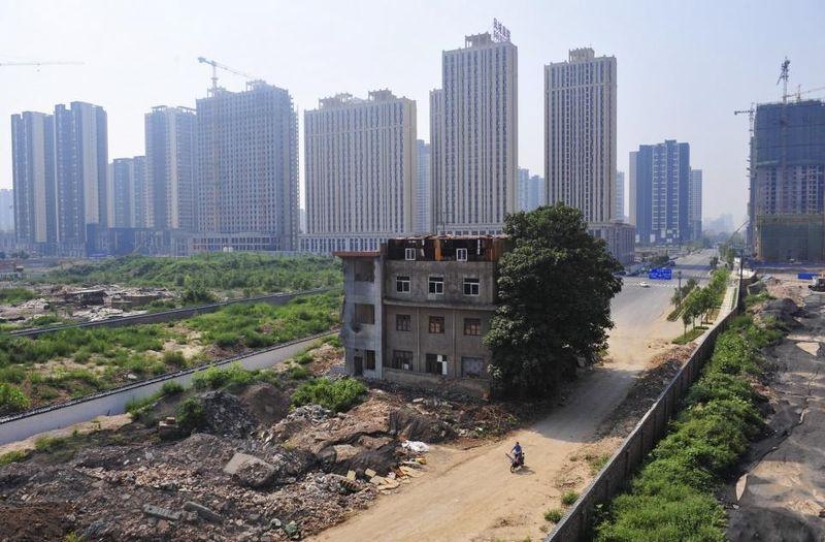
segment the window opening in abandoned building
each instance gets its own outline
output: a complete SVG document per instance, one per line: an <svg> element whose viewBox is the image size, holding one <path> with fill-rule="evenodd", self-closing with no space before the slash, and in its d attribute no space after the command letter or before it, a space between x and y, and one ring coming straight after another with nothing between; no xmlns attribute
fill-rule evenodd
<svg viewBox="0 0 825 542"><path fill-rule="evenodd" d="M406 351L394 350L391 360L389 360L389 367L393 369L413 371L413 351ZM385 359L385 366L387 366L387 362Z"/></svg>
<svg viewBox="0 0 825 542"><path fill-rule="evenodd" d="M468 250L465 248L458 248L460 249L456 249L456 260L459 261L468 261Z"/></svg>
<svg viewBox="0 0 825 542"><path fill-rule="evenodd" d="M442 375L446 376L448 373L447 356L444 355L432 354L427 353L426 356L426 372L432 374Z"/></svg>
<svg viewBox="0 0 825 542"><path fill-rule="evenodd" d="M429 294L444 294L444 278L440 276L429 276L429 285L428 290Z"/></svg>
<svg viewBox="0 0 825 542"><path fill-rule="evenodd" d="M464 335L473 336L481 336L481 320L476 318L464 318Z"/></svg>
<svg viewBox="0 0 825 542"><path fill-rule="evenodd" d="M405 259L407 260L414 261L416 258L415 249L413 248L406 248L405 251Z"/></svg>
<svg viewBox="0 0 825 542"><path fill-rule="evenodd" d="M365 350L365 354L364 369L374 371L376 368L375 351L369 350Z"/></svg>
<svg viewBox="0 0 825 542"><path fill-rule="evenodd" d="M411 331L411 315L401 314L396 314L396 331L404 331L406 332Z"/></svg>
<svg viewBox="0 0 825 542"><path fill-rule="evenodd" d="M399 293L409 293L411 290L411 281L409 276L396 276L396 291Z"/></svg>
<svg viewBox="0 0 825 542"><path fill-rule="evenodd" d="M372 261L368 260L356 260L354 266L355 282L374 282L374 266Z"/></svg>
<svg viewBox="0 0 825 542"><path fill-rule="evenodd" d="M479 295L480 289L480 280L477 278L465 278L463 285L464 295L471 295L475 296Z"/></svg>
<svg viewBox="0 0 825 542"><path fill-rule="evenodd" d="M370 304L355 304L355 309L354 322L360 324L374 324L375 322L374 305Z"/></svg>
<svg viewBox="0 0 825 542"><path fill-rule="evenodd" d="M483 358L473 357L462 357L462 376L466 378L484 378L486 371L485 363Z"/></svg>
<svg viewBox="0 0 825 542"><path fill-rule="evenodd" d="M434 334L441 334L445 333L445 317L431 316L429 318L429 333Z"/></svg>

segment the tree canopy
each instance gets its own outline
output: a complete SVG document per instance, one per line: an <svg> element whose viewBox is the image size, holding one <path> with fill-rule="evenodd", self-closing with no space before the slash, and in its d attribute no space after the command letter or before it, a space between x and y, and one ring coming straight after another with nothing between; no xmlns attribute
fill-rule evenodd
<svg viewBox="0 0 825 542"><path fill-rule="evenodd" d="M535 395L555 388L563 378L573 374L579 357L592 361L606 345L606 330L613 326L610 316L610 299L621 290L621 279L612 274L622 267L609 253L603 240L592 237L588 232L581 211L561 204L539 208L531 212L518 212L507 217L504 232L511 237L512 247L501 259L498 282L499 307L491 322L491 330L485 339L492 352L491 371L494 378L507 394Z"/></svg>

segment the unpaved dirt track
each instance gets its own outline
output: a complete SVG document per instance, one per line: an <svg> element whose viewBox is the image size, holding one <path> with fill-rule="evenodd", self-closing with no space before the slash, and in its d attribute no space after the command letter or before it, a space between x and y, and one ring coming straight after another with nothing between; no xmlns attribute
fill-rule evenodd
<svg viewBox="0 0 825 542"><path fill-rule="evenodd" d="M379 498L375 504L344 522L309 539L318 542L404 541L475 542L500 540L540 540L549 526L542 516L547 509L559 507L560 490L556 487L565 459L592 440L601 422L621 403L637 375L646 368L653 357L667 348L667 341L682 333L682 325L665 320L674 284L643 289L638 286L639 280L628 279L622 292L613 301L613 317L617 324L610 337L610 362L576 383L568 397L566 404L530 428L516 432L505 441L466 451L436 447L429 459L427 474L402 487L393 495ZM525 449L527 470L511 475L505 455L517 439ZM708 257L693 256L689 262L698 264Z"/></svg>

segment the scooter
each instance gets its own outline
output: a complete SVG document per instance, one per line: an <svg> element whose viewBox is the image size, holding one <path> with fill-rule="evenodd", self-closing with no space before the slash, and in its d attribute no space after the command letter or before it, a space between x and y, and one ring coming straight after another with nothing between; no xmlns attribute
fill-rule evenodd
<svg viewBox="0 0 825 542"><path fill-rule="evenodd" d="M511 456L510 454L505 452L505 456L506 455L510 461L510 472L513 473L525 467L524 459L524 455L525 456L524 452L515 456Z"/></svg>

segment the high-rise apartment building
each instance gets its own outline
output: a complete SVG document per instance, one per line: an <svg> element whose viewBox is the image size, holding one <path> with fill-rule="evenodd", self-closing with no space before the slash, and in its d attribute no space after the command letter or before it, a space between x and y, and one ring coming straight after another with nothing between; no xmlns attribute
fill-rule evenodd
<svg viewBox="0 0 825 542"><path fill-rule="evenodd" d="M698 240L702 238L702 191L703 173L701 169L691 169L690 173L689 192L689 219L690 239L694 241Z"/></svg>
<svg viewBox="0 0 825 542"><path fill-rule="evenodd" d="M580 210L592 235L605 241L610 252L623 264L632 263L634 255L634 228L622 222L623 216L616 214L617 116L617 66L615 57L596 57L593 48L571 49L567 61L546 65L544 70L545 154L545 171L547 202L552 205L560 202Z"/></svg>
<svg viewBox="0 0 825 542"><path fill-rule="evenodd" d="M615 193L616 201L616 208L614 214L617 220L624 220L625 212L625 207L624 203L625 195L625 173L619 170L616 174L616 189Z"/></svg>
<svg viewBox="0 0 825 542"><path fill-rule="evenodd" d="M149 227L147 217L146 179L147 175L146 166L146 160L144 156L139 156L132 158L125 158L115 159L109 166L109 215L108 222L110 227L117 228L144 228Z"/></svg>
<svg viewBox="0 0 825 542"><path fill-rule="evenodd" d="M13 189L0 189L0 232L10 232L15 230L14 215L14 193Z"/></svg>
<svg viewBox="0 0 825 542"><path fill-rule="evenodd" d="M464 48L442 52L442 89L431 92L431 148L434 195L433 218L438 233L481 234L501 232L506 214L516 211L516 193L518 120L517 47L509 41L509 32L497 32L492 35L488 33L466 36Z"/></svg>
<svg viewBox="0 0 825 542"><path fill-rule="evenodd" d="M517 211L528 211L528 200L530 188L530 174L529 169L523 168L518 168L517 173Z"/></svg>
<svg viewBox="0 0 825 542"><path fill-rule="evenodd" d="M99 243L100 230L107 227L107 180L108 158L107 115L103 107L81 102L72 102L68 108L64 105L57 105L54 112L55 160L55 172L57 200L57 242L61 255L83 256L103 250Z"/></svg>
<svg viewBox="0 0 825 542"><path fill-rule="evenodd" d="M12 132L12 150L15 226L16 241L27 249L49 254L54 253L56 248L57 232L56 190L54 172L54 118L50 115L34 112L25 112L11 116Z"/></svg>
<svg viewBox="0 0 825 542"><path fill-rule="evenodd" d="M297 250L298 214L298 170L297 117L289 92L260 81L250 82L246 91L236 93L217 88L210 97L197 100L197 228L211 246L215 243L226 249Z"/></svg>
<svg viewBox="0 0 825 542"><path fill-rule="evenodd" d="M822 261L825 257L825 102L818 100L803 100L757 105L754 128L754 136L751 141L751 167L749 216L751 228L750 236L758 257L767 261Z"/></svg>
<svg viewBox="0 0 825 542"><path fill-rule="evenodd" d="M636 227L638 244L647 245L679 245L690 241L690 149L688 143L680 143L674 140L668 140L656 145L641 145L638 151L630 153L630 181L631 221Z"/></svg>
<svg viewBox="0 0 825 542"><path fill-rule="evenodd" d="M382 242L391 237L413 232L417 208L417 182L416 106L414 101L397 97L387 90L369 92L368 99L359 99L345 93L321 100L318 109L305 112L304 124L306 181L307 231L302 244L310 252L328 253L339 250L348 251L377 250Z"/></svg>
<svg viewBox="0 0 825 542"><path fill-rule="evenodd" d="M195 110L189 108L158 106L145 116L146 165L148 174L148 181L146 188L147 207L152 211L148 217L148 225L155 228L194 231L196 223L195 177L197 124Z"/></svg>
<svg viewBox="0 0 825 542"><path fill-rule="evenodd" d="M527 206L525 210L529 210L531 211L541 206L546 205L546 184L543 177L538 175L532 175L529 179L528 189L526 202Z"/></svg>
<svg viewBox="0 0 825 542"><path fill-rule="evenodd" d="M544 68L545 110L545 174L549 204L560 202L581 210L587 223L604 223L623 218L615 213L615 192L617 124L617 98L616 57L596 57L593 48L582 48L569 51L569 61L549 64Z"/></svg>
<svg viewBox="0 0 825 542"><path fill-rule="evenodd" d="M432 225L432 196L430 144L422 140L417 140L417 172L416 195L416 213L414 231L417 234L427 234L433 232Z"/></svg>

